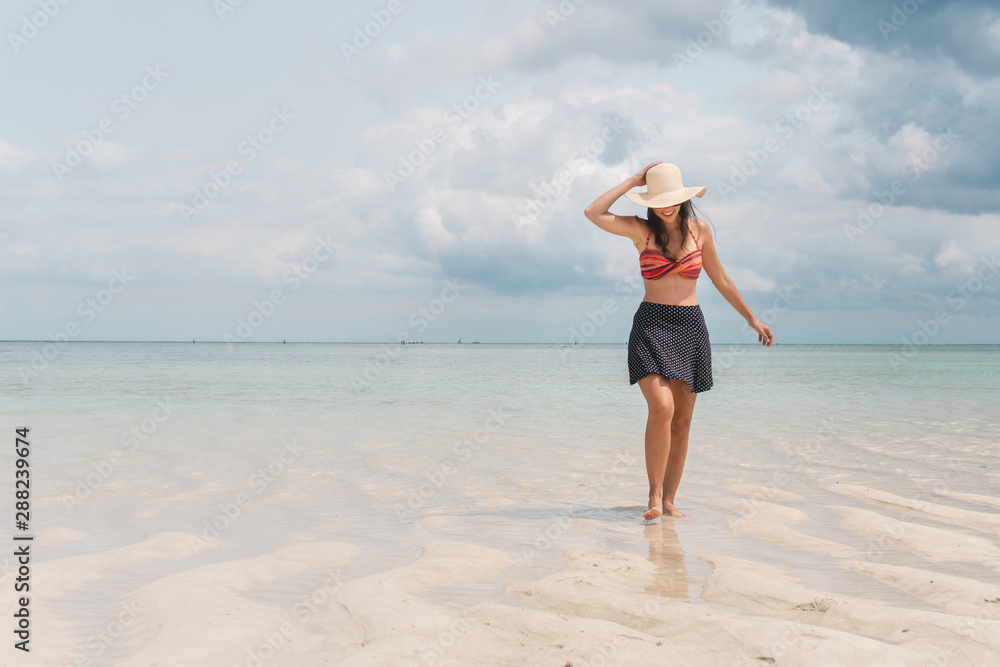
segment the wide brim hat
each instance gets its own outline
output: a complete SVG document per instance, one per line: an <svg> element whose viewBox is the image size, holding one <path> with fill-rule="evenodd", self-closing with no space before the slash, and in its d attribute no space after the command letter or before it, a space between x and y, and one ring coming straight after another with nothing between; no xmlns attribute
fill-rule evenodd
<svg viewBox="0 0 1000 667"><path fill-rule="evenodd" d="M646 175L647 192L625 193L627 198L636 203L651 208L663 208L678 205L696 196L701 198L705 193L707 188L702 186L692 187L683 187L681 172L676 165L665 163L660 163L647 170Z"/></svg>

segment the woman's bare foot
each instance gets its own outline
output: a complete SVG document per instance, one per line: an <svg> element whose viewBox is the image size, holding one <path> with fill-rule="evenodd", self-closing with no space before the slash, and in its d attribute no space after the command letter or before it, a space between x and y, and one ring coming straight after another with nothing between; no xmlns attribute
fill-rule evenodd
<svg viewBox="0 0 1000 667"><path fill-rule="evenodd" d="M676 508L673 502L669 501L664 501L662 506L662 510L664 514L668 515L675 518L686 518L690 515L679 512Z"/></svg>
<svg viewBox="0 0 1000 667"><path fill-rule="evenodd" d="M648 505L649 509L643 514L643 518L648 521L655 519L661 516L663 512L661 508L662 503L660 495L650 495Z"/></svg>

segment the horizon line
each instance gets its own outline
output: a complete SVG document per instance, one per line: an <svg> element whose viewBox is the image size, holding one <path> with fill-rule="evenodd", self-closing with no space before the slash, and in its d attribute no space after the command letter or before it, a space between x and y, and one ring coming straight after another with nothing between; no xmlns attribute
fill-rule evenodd
<svg viewBox="0 0 1000 667"><path fill-rule="evenodd" d="M0 343L39 343L48 344L53 343L61 345L71 343L149 343L194 344L249 345L298 344L373 345L404 345L398 341L291 341L285 340L263 341L242 341L238 342L219 340L120 340L56 340L51 339L0 339ZM564 341L556 342L507 342L473 341L466 342L456 341L449 342L437 341L410 341L406 345L474 345L478 344L491 345L557 345L571 347L581 345ZM787 346L877 346L894 347L906 345L903 343L786 343L774 342L772 346L782 345ZM918 347L979 346L1000 346L1000 343L924 343ZM711 345L731 345L762 346L760 342L720 342ZM618 343L582 343L583 346L601 346L616 345L627 346L627 341Z"/></svg>

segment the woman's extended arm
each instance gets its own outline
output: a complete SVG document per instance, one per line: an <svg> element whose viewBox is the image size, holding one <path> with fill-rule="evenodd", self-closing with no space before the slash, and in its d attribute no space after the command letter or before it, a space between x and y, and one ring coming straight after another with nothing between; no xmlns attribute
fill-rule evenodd
<svg viewBox="0 0 1000 667"><path fill-rule="evenodd" d="M584 215L602 229L614 234L631 238L635 240L639 235L641 230L634 216L620 216L610 213L608 210L612 204L633 188L645 185L645 176L648 169L660 162L654 162L610 190L601 195L585 209Z"/></svg>
<svg viewBox="0 0 1000 667"><path fill-rule="evenodd" d="M710 278L717 289L736 311L744 317L751 328L758 333L758 340L765 346L771 346L773 339L773 334L767 325L762 323L756 318L740 296L736 287L723 268L714 247L714 242L709 225L705 221L697 220L699 236L702 240L701 247L703 268Z"/></svg>

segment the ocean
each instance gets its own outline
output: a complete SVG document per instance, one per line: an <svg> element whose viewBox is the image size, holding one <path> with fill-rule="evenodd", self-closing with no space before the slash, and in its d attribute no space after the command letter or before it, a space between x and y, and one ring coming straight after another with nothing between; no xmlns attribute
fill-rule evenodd
<svg viewBox="0 0 1000 667"><path fill-rule="evenodd" d="M904 351L898 346L714 345L714 387L696 398L687 462L676 505L691 518L664 523L653 538L641 516L647 500L642 438L647 410L638 387L628 385L625 345L375 344L74 343L0 342L4 382L3 423L12 442L16 426L31 428L32 528L37 534L53 528L79 530L78 538L37 546L36 562L124 548L165 530L222 540L214 549L190 539L191 557L119 566L94 583L61 597L54 609L86 632L94 609L112 614L119 599L142 582L204 564L267 554L292 543L322 540L355 543L363 554L341 568L347 579L402 566L419 557L424 539L478 544L507 552L516 562L498 581L435 590L426 597L442 605L465 605L485 600L516 604L500 590L508 583L546 576L559 569L564 548L586 546L637 553L662 563L665 548L675 574L662 593L699 603L700 581L711 569L696 556L707 553L751 558L781 567L810 586L914 606L914 600L896 589L842 569L816 567L816 555L734 533L725 526L741 512L718 502L743 484L782 490L808 498L810 513L795 529L865 550L869 540L844 528L834 505L870 506L831 488L846 483L981 511L981 507L939 495L948 491L995 495L1000 482L1000 346L924 346ZM301 574L253 592L254 599L287 605L316 578ZM960 562L941 565L951 574L984 578L980 564ZM10 454L4 457L3 492L12 498L13 476ZM890 553L885 562L914 566L920 561L910 553Z"/></svg>

